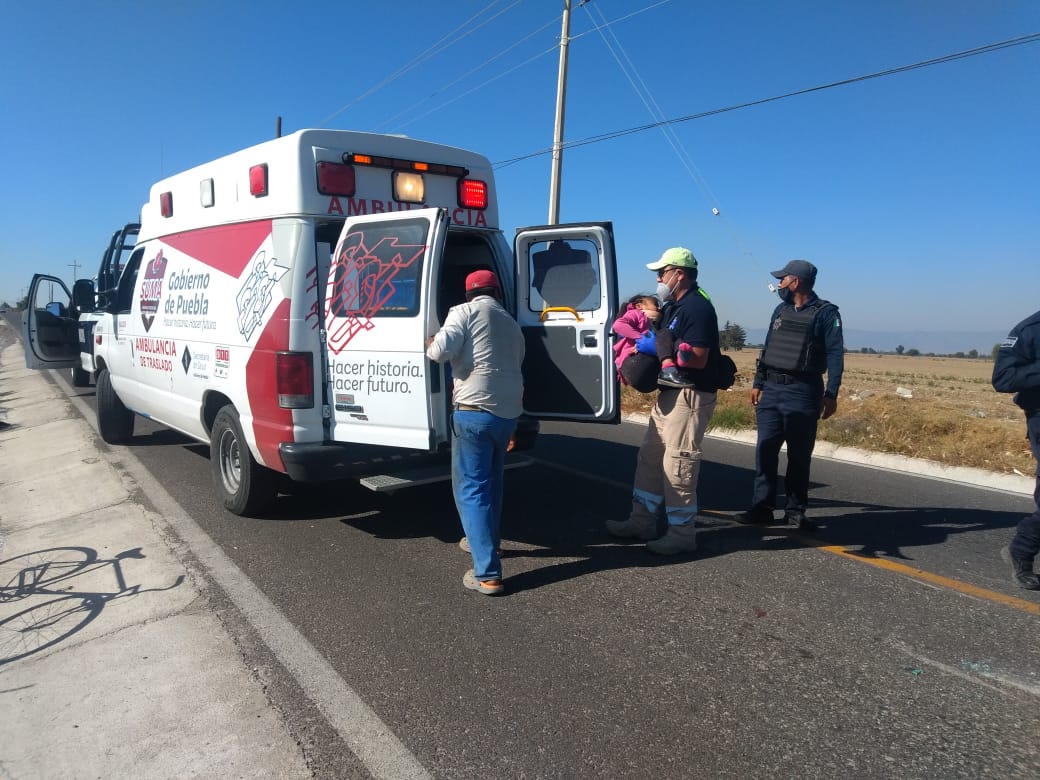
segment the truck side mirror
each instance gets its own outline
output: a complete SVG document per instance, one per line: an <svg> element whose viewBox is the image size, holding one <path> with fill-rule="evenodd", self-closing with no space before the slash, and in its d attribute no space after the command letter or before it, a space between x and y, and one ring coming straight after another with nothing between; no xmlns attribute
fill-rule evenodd
<svg viewBox="0 0 1040 780"><path fill-rule="evenodd" d="M53 301L46 304L45 311L54 317L60 319L65 318L67 315L66 309L64 304L60 302L55 302Z"/></svg>
<svg viewBox="0 0 1040 780"><path fill-rule="evenodd" d="M75 282L73 288L73 301L76 308L82 313L89 313L95 311L95 290L93 281L89 279L82 279Z"/></svg>

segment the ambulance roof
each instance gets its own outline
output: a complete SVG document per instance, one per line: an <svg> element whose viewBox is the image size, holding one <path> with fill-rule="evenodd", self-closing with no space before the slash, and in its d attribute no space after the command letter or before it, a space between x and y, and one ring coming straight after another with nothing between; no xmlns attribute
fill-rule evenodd
<svg viewBox="0 0 1040 780"><path fill-rule="evenodd" d="M363 208L373 199L382 204L392 200L389 184L391 172L384 168L378 181L388 183L375 189L375 177L359 178L356 198L329 196L318 191L316 167L318 162L343 163L345 154L359 154L461 167L468 171L467 178L481 180L487 183L488 205L483 214L487 227L498 228L497 200L490 161L484 156L467 150L401 136L351 131L306 129L249 147L161 180L151 187L149 200L142 208L140 241L209 226L280 217L315 216L341 216L351 213L350 207ZM431 192L432 180L450 178L427 173L427 201L430 206L454 206L446 201L447 184L455 188L454 176ZM250 169L265 163L267 167L267 195L255 196L250 192ZM170 215L162 216L161 198L168 198Z"/></svg>

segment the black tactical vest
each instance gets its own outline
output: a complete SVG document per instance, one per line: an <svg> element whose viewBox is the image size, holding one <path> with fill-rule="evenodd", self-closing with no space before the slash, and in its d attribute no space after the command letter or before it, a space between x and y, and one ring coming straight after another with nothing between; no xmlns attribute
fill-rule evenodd
<svg viewBox="0 0 1040 780"><path fill-rule="evenodd" d="M783 307L777 317L772 323L767 345L761 359L762 364L774 370L795 373L823 373L826 369L826 356L824 352L814 349L813 323L817 313L828 302L818 298L799 311L792 305Z"/></svg>

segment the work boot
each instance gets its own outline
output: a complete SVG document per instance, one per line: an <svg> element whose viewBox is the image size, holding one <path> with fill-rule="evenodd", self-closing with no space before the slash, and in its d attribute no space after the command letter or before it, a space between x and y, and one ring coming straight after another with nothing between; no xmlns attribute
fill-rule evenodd
<svg viewBox="0 0 1040 780"><path fill-rule="evenodd" d="M818 530L819 526L814 522L810 520L806 517L805 513L801 511L792 510L785 512L784 521L790 528L801 531L813 531Z"/></svg>
<svg viewBox="0 0 1040 780"><path fill-rule="evenodd" d="M648 542L646 546L649 551L661 555L673 555L683 553L691 553L697 551L696 532L693 522L682 525L669 525L667 531L662 537Z"/></svg>
<svg viewBox="0 0 1040 780"><path fill-rule="evenodd" d="M672 387L683 388L690 388L695 386L693 382L683 376L675 366L667 366L662 369L657 380L658 384Z"/></svg>
<svg viewBox="0 0 1040 780"><path fill-rule="evenodd" d="M1012 566L1012 576L1014 581L1021 587L1028 590L1040 590L1040 578L1033 570L1033 563L1025 559L1014 556L1011 551L1009 546L1005 546L1001 551L1001 555L1004 560Z"/></svg>
<svg viewBox="0 0 1040 780"><path fill-rule="evenodd" d="M752 508L746 511L738 513L732 517L736 522L746 525L770 525L774 523L773 511L766 507L759 505Z"/></svg>
<svg viewBox="0 0 1040 780"><path fill-rule="evenodd" d="M635 538L645 540L651 540L657 538L657 529L656 522L651 518L638 518L630 517L624 521L614 520L608 520L605 525L607 531L610 535L622 538Z"/></svg>

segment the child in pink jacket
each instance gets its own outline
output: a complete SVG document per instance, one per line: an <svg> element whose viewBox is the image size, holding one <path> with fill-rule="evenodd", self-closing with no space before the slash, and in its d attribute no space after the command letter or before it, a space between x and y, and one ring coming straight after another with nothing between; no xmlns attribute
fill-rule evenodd
<svg viewBox="0 0 1040 780"><path fill-rule="evenodd" d="M619 337L613 347L616 367L623 383L629 384L621 374L621 367L624 360L636 351L636 342L654 327L660 315L658 301L653 295L637 294L628 300L622 312L612 325L613 332Z"/></svg>

